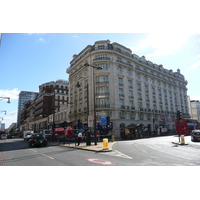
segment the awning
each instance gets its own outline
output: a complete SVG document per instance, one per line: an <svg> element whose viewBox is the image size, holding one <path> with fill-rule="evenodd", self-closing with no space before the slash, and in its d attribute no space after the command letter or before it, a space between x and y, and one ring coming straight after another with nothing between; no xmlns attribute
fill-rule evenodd
<svg viewBox="0 0 200 200"><path fill-rule="evenodd" d="M134 129L137 125L133 123L132 123L125 128L129 129Z"/></svg>

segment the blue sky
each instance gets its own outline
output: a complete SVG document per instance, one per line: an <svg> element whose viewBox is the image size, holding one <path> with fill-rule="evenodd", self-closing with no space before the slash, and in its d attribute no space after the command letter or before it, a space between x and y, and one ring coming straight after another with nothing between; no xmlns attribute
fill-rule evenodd
<svg viewBox="0 0 200 200"><path fill-rule="evenodd" d="M147 60L149 60L157 64L162 64L164 68L171 69L175 72L179 68L187 81L188 95L195 100L200 100L199 84L198 83L200 72L200 34L192 33L161 33L149 33L151 34L143 33L86 33L35 33L3 33L0 49L0 65L1 75L0 96L7 96L11 98L11 103L7 105L6 101L0 101L0 110L7 110L7 116L0 112L0 117L4 118L3 123L6 123L6 127L17 120L18 97L19 91L38 91L39 85L51 81L55 81L58 79L63 79L68 80L68 75L65 70L70 66L73 54L77 54L88 45L93 45L95 41L109 39L111 43L116 42L121 44L131 49L133 53L137 54L139 56L145 56Z"/></svg>

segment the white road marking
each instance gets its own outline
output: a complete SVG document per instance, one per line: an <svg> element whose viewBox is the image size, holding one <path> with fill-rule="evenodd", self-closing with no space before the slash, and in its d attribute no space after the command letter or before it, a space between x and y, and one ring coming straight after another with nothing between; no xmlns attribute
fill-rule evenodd
<svg viewBox="0 0 200 200"><path fill-rule="evenodd" d="M33 149L29 149L32 151L37 152L37 151Z"/></svg>
<svg viewBox="0 0 200 200"><path fill-rule="evenodd" d="M107 155L120 157L129 159L133 159L133 158L122 153L116 150L114 150L114 151L106 153L104 152L105 153L100 153L105 155L106 154Z"/></svg>
<svg viewBox="0 0 200 200"><path fill-rule="evenodd" d="M54 158L46 155L47 154L39 153L42 155L47 157L51 159L55 159ZM37 151L33 149L29 149L35 152L37 152Z"/></svg>
<svg viewBox="0 0 200 200"><path fill-rule="evenodd" d="M42 153L40 154L43 155L51 159L55 159Z"/></svg>

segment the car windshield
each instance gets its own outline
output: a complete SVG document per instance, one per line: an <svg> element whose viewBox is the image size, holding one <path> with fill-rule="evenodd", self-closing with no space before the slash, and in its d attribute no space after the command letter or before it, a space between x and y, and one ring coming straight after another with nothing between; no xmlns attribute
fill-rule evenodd
<svg viewBox="0 0 200 200"><path fill-rule="evenodd" d="M194 132L194 135L200 136L200 132Z"/></svg>
<svg viewBox="0 0 200 200"><path fill-rule="evenodd" d="M35 136L37 137L35 138L40 139L44 139L45 138L43 134L39 134Z"/></svg>

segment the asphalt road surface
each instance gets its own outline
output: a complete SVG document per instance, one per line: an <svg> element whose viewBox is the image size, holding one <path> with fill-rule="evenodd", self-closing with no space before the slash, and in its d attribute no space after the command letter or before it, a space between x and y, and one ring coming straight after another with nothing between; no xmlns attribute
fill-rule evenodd
<svg viewBox="0 0 200 200"><path fill-rule="evenodd" d="M174 136L164 136L166 137L161 137L123 141L117 141L113 146L113 151L105 153L105 152L98 153L77 149L59 146L55 146L49 145L46 147L29 148L27 142L20 138L16 138L4 140L0 140L0 165L9 166L200 166L200 143L196 142L195 143L190 141L190 136L185 136L185 142L189 145L176 145L171 142L178 142L178 138Z"/></svg>

